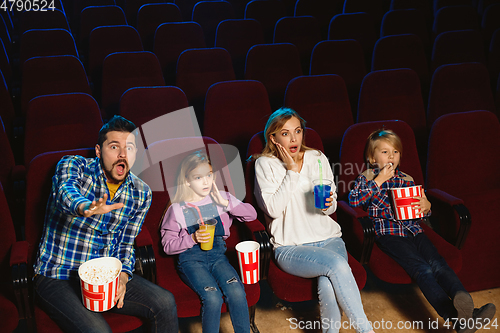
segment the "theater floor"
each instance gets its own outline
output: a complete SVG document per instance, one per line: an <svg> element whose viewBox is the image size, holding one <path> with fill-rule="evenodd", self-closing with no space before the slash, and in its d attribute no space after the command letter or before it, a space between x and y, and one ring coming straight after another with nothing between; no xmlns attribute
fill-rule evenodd
<svg viewBox="0 0 500 333"><path fill-rule="evenodd" d="M455 330L444 327L445 321L438 316L415 284L407 285L390 285L379 280L369 273L367 284L361 292L362 300L368 319L373 322L376 333L391 332L431 332L436 333L455 332ZM275 297L265 281L261 281L261 298L257 305L256 314L256 323L261 333L304 332L321 332L321 330L312 328L315 321L317 327L320 323L318 302L287 303L280 300ZM500 310L500 288L494 288L470 293L477 307L489 302L494 303ZM201 333L201 318L180 319L181 333ZM233 332L230 316L226 313L222 315L220 333L226 333ZM497 326L491 325L477 332L500 332L500 317L497 310L495 317ZM355 333L355 329L348 328L339 331L343 333ZM348 323L344 314L342 318L347 328Z"/></svg>

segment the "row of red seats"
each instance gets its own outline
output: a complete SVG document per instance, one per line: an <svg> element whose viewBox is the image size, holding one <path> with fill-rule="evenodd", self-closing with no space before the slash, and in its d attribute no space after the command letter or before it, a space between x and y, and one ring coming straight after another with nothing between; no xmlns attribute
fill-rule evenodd
<svg viewBox="0 0 500 333"><path fill-rule="evenodd" d="M425 183L412 130L407 124L401 121L385 121L361 123L350 126L345 132L342 142L339 178L339 200L343 200L349 188L342 185L351 184L357 175L352 170L362 170L365 164L362 158L364 142L358 139L383 126L392 129L401 135L405 149L405 155L401 167L413 176L417 183L425 185L428 190L427 195L433 203L434 216L439 217L439 228L446 241L426 226L426 232L470 291L498 287L499 246L492 246L500 233L499 226L492 203L500 199L500 179L496 171L500 150L500 124L495 115L485 110L445 115L434 124L431 134ZM389 283L410 283L411 279L395 262L373 245L373 232L362 228L366 215L348 207L345 202L340 201L336 218L343 226L343 233L351 253L363 263L367 263L376 276ZM92 149L68 152L55 152L39 155L29 167L27 179L26 238L28 268L34 257L43 220L46 198L50 189L50 176L57 162L64 154L73 153L91 156ZM155 191L153 197L153 205L146 219L145 228L150 234L153 254L157 263L156 270L150 271L157 283L177 294L179 317L197 316L199 312L199 300L179 279L175 271L172 257L165 256L158 244L158 227L168 196L166 191ZM270 286L278 297L292 302L315 299L314 279L302 279L288 275L275 266L272 261L266 261L264 267ZM177 151L186 147L195 147L194 139L179 138L159 141L150 145L150 154L161 155L161 151ZM40 309L35 308L36 323L39 330L58 331L53 322ZM211 145L208 150L214 152L214 145L218 148L212 156L214 163L223 163L215 169L221 169L228 162L214 140L205 137L203 145ZM151 176L148 171L172 170L182 155L162 161L158 168L150 168L140 175L147 182ZM360 289L365 285L366 274L358 262L351 257L350 263ZM263 144L262 131L250 140L247 156L260 151ZM246 173L247 201L254 202L251 189L253 184L252 163L248 163ZM314 130L309 129L306 134L307 143L314 148L322 149L321 139ZM4 223L8 218L8 209L2 209L2 228L10 232L0 234L11 240L2 244L12 244L12 228ZM472 164L477 170L474 181L457 183L458 176L468 172ZM253 306L259 297L258 284L247 288L248 304ZM465 148L469 153L470 163L464 163L460 168L454 159L462 153ZM125 321L121 315L110 321L118 326L130 328L130 317ZM227 248L232 248L239 241L236 224ZM262 236L263 227L255 220L250 231ZM173 181L173 175L164 174L165 188ZM226 183L220 185L232 190L231 177L224 177ZM478 165L472 161L483 160L484 153L494 157ZM461 216L456 222L454 211ZM5 296L12 298L11 293L5 292ZM135 324L142 324L135 318Z"/></svg>

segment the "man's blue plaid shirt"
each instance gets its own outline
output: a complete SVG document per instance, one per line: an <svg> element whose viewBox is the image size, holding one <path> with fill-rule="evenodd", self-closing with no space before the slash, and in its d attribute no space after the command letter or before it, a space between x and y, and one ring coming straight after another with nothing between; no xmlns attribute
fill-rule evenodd
<svg viewBox="0 0 500 333"><path fill-rule="evenodd" d="M424 231L420 225L421 219L417 219L400 221L396 220L392 208L389 194L391 188L411 187L415 185L412 177L402 172L397 169L394 177L383 183L380 188L373 179L378 175L378 170L368 169L357 178L353 188L349 194L349 204L354 207L361 206L368 214L374 224L375 232L376 236L391 235L406 237L408 232L415 235Z"/></svg>
<svg viewBox="0 0 500 333"><path fill-rule="evenodd" d="M151 203L152 194L148 185L131 173L127 177L116 192L114 198L110 201L106 178L98 158L86 159L80 156L64 156L58 163L55 174L52 179L52 190L47 205L45 220L44 231L40 244L38 256L35 266L35 274L40 274L52 278L65 280L78 276L77 270L81 264L90 259L107 256L115 257L122 261L123 266L122 270L131 276L135 262L134 245L135 238L140 231L143 222ZM108 204L123 203L124 207L105 214L92 216L87 218L79 215L77 209L80 204L89 202L102 198L104 194L108 194Z"/></svg>

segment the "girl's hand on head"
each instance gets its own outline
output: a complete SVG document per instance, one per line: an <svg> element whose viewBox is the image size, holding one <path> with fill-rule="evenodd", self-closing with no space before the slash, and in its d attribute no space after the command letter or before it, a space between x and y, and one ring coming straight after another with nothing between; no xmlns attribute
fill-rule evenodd
<svg viewBox="0 0 500 333"><path fill-rule="evenodd" d="M220 193L220 192L217 187L215 182L214 180L210 194L212 198L216 204L223 207L227 207L229 205L229 201L226 199L224 199Z"/></svg>
<svg viewBox="0 0 500 333"><path fill-rule="evenodd" d="M395 168L393 164L389 163L384 166L380 171L380 172L375 179L375 181L379 187L386 181L394 177L395 173Z"/></svg>
<svg viewBox="0 0 500 333"><path fill-rule="evenodd" d="M413 199L416 199L420 201L411 204L413 209L415 210L415 214L417 215L421 213L426 214L431 210L431 204L428 200L422 188L422 196L420 197L413 197Z"/></svg>
<svg viewBox="0 0 500 333"><path fill-rule="evenodd" d="M280 144L276 142L275 144L278 150L278 152L280 156L280 158L285 164L286 169L289 170L293 171L298 172L300 171L298 165L293 159L285 148Z"/></svg>

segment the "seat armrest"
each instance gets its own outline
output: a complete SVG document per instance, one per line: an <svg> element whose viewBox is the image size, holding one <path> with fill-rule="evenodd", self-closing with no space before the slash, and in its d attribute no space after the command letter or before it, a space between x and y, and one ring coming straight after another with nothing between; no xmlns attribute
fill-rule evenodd
<svg viewBox="0 0 500 333"><path fill-rule="evenodd" d="M260 222L261 221L257 219L252 221L243 223L249 232L250 230L252 240L257 241L261 247L259 248L260 254L260 279L266 279L267 277L269 267L269 263L272 257L273 248L270 242L270 238L268 234L264 225Z"/></svg>
<svg viewBox="0 0 500 333"><path fill-rule="evenodd" d="M149 280L154 283L156 283L156 261L154 252L153 247L153 241L151 236L148 230L143 226L141 232L136 236L135 243L135 248L136 262L135 267L136 273Z"/></svg>
<svg viewBox="0 0 500 333"><path fill-rule="evenodd" d="M463 200L439 189L428 189L425 194L432 203L433 212L441 216L440 221L444 223L440 223L439 227L443 237L453 244L460 250L463 246L471 226L471 218L470 213ZM449 222L450 220L445 217L454 214L453 222Z"/></svg>
<svg viewBox="0 0 500 333"><path fill-rule="evenodd" d="M13 288L16 299L17 307L21 318L25 318L27 319L32 318L33 308L30 302L29 292L28 265L28 251L29 243L26 241L18 241L13 244L11 248L10 260L10 264Z"/></svg>
<svg viewBox="0 0 500 333"><path fill-rule="evenodd" d="M355 255L361 264L366 264L369 262L375 239L375 231L373 224L368 215L365 211L358 207L352 207L345 201L339 200L337 212L339 223L342 226L343 238L349 248L349 252Z"/></svg>

